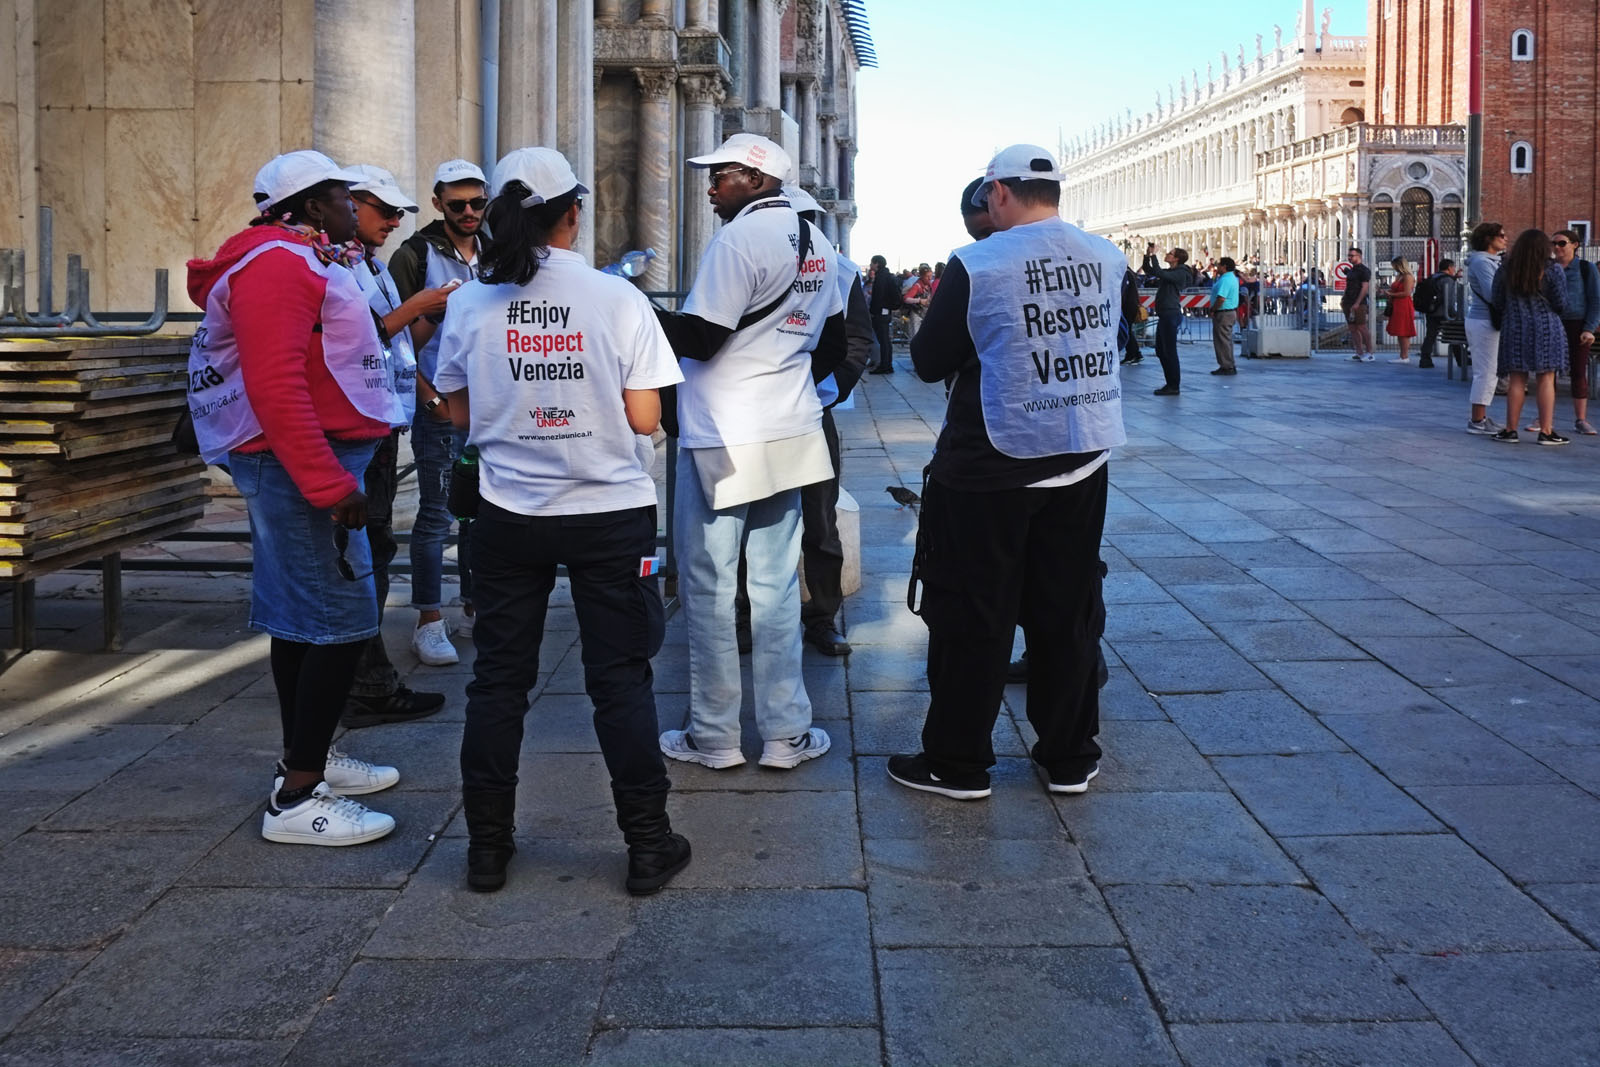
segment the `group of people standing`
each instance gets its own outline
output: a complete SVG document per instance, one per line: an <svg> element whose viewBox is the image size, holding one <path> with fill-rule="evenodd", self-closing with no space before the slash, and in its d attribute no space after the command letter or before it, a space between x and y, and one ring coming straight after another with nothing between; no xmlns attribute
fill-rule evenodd
<svg viewBox="0 0 1600 1067"><path fill-rule="evenodd" d="M405 243L387 266L373 254L414 205L381 167L342 167L317 151L277 156L257 174L257 216L213 258L190 263L190 293L207 311L190 353L190 411L203 457L230 470L249 511L254 558L251 627L268 633L285 740L263 817L262 836L280 843L354 845L385 837L395 821L353 799L397 784L400 771L347 756L332 745L342 715L365 714L364 725L431 714L444 698L401 687L378 634L390 556L396 433L409 427L418 464L420 512L413 534L415 649L425 663L454 658L442 613L439 564L416 559L417 543L443 545L452 513L462 518L463 612L477 646L460 753L470 889L500 889L513 853L518 756L557 566L570 575L588 692L629 859L627 890L654 893L690 861L690 844L670 828L664 756L724 769L739 763L740 678L733 603L749 598L762 765L787 770L829 751L827 732L814 727L800 671L802 637L831 656L850 652L834 625L842 555L833 518L840 446L824 410L844 398L873 357L871 325L858 274L800 213L821 209L801 191L781 188L793 164L770 140L742 134L690 165L710 171L710 204L724 220L681 312L660 312L627 280L594 270L574 248L588 192L558 151L524 147L501 158L491 179L467 160L440 165L433 202L444 217ZM658 733L650 660L663 640L652 437L663 424L681 439L675 531L690 634L691 716L686 728ZM804 544L814 605L802 636L796 563ZM476 484L450 481L465 444L476 451ZM359 667L372 688L351 695Z"/></svg>

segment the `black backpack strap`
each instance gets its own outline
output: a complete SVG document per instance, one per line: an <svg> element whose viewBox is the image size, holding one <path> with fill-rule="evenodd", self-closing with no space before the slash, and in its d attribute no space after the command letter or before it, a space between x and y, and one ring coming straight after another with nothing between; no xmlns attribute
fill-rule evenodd
<svg viewBox="0 0 1600 1067"><path fill-rule="evenodd" d="M789 296L790 288L786 288L778 297L768 304L741 317L735 328L736 333L770 316ZM798 254L796 281L802 276L804 264L809 257L811 249L810 225L802 218L796 212L799 225Z"/></svg>

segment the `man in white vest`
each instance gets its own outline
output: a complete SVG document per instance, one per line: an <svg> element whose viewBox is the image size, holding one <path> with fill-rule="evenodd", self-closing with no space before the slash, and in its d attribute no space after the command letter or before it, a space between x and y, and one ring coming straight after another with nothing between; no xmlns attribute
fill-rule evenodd
<svg viewBox="0 0 1600 1067"><path fill-rule="evenodd" d="M997 232L954 253L910 351L916 372L926 382L956 375L923 498L914 576L923 586L920 612L929 629L927 669L931 697L919 752L890 757L888 774L900 785L965 801L990 796L989 771L995 760L990 738L1001 702L1015 627L1020 621L1029 647L1027 708L1038 739L1031 752L1051 793L1083 793L1098 770L1098 554L1106 510L1108 449L1124 443L1118 359L1125 258L1109 241L1085 233L1057 217L1062 175L1048 150L1015 144L993 158L973 202L986 206Z"/></svg>

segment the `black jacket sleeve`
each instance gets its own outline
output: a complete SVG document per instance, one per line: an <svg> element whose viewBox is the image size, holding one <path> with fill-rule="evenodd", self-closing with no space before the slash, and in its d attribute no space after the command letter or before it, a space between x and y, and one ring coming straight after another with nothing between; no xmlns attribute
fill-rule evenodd
<svg viewBox="0 0 1600 1067"><path fill-rule="evenodd" d="M844 320L846 351L844 359L833 371L840 402L848 396L867 368L876 362L878 348L863 287L858 277L850 286Z"/></svg>
<svg viewBox="0 0 1600 1067"><path fill-rule="evenodd" d="M400 301L408 299L424 288L426 283L426 240L420 235L415 234L399 245L387 264L390 273L394 280Z"/></svg>
<svg viewBox="0 0 1600 1067"><path fill-rule="evenodd" d="M820 382L844 363L848 355L847 337L844 313L836 313L825 320L824 326L812 355L812 367L813 383Z"/></svg>
<svg viewBox="0 0 1600 1067"><path fill-rule="evenodd" d="M708 361L719 351L727 339L734 331L729 328L692 315L655 308L657 318L677 358Z"/></svg>
<svg viewBox="0 0 1600 1067"><path fill-rule="evenodd" d="M952 258L925 314L922 325L910 344L913 367L921 379L928 382L939 381L977 359L977 352L967 326L967 314L970 295L970 280L959 258Z"/></svg>

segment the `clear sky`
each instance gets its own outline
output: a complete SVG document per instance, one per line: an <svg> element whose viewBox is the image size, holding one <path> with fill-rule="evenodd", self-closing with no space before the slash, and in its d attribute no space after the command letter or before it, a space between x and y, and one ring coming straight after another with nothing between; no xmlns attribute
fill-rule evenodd
<svg viewBox="0 0 1600 1067"><path fill-rule="evenodd" d="M968 240L958 218L958 197L965 184L981 173L996 149L1017 142L1040 144L1054 152L1059 133L1069 139L1133 108L1136 116L1152 109L1156 95L1197 69L1203 82L1208 62L1220 73L1222 50L1234 58L1241 43L1253 58L1257 33L1272 47L1274 23L1282 26L1285 40L1291 40L1304 0L992 0L867 0L866 9L880 68L862 71L859 86L860 131L856 169L858 219L851 236L851 258L864 266L872 255L883 253L894 267L936 262ZM1324 8L1331 8L1333 35L1366 34L1366 0L1316 0L1318 25Z"/></svg>

